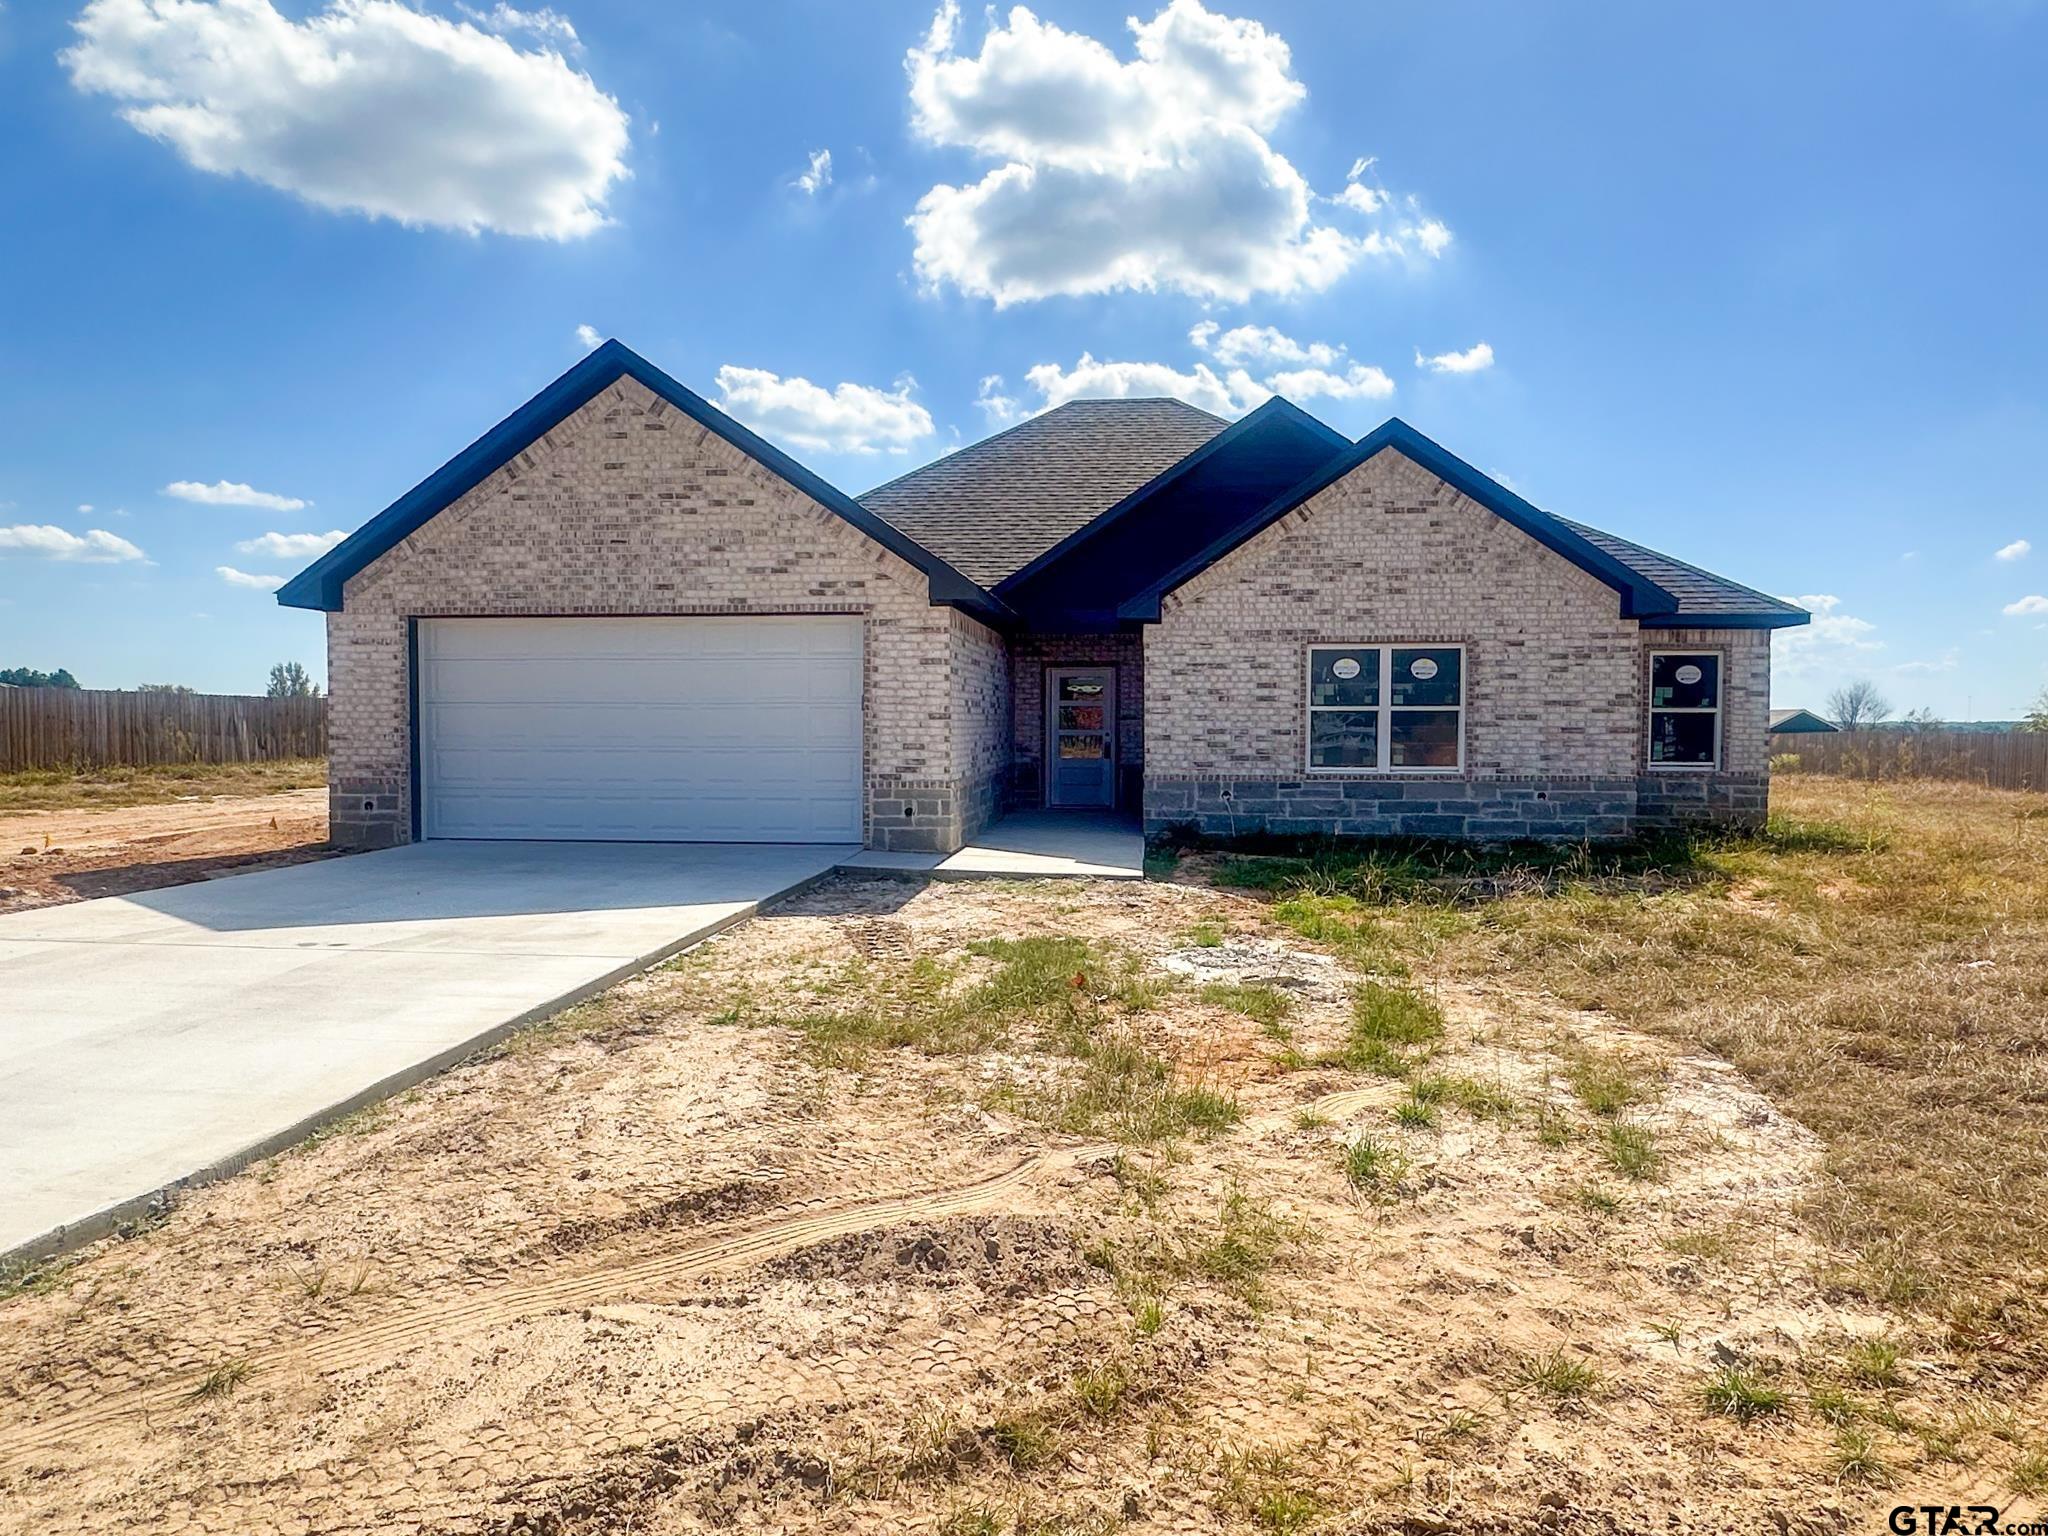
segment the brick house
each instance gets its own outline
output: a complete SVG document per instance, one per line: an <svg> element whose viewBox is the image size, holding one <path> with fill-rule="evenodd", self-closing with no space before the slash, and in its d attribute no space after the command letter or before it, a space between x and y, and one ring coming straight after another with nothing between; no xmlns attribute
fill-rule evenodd
<svg viewBox="0 0 2048 1536"><path fill-rule="evenodd" d="M1396 420L1355 443L1278 398L1232 425L1175 400L1074 401L852 499L615 341L607 343L285 586L279 601L328 614L332 835L346 846L380 846L426 837L856 842L887 850L950 851L1007 809L1044 806L1141 814L1147 829L1560 838L1623 836L1644 825L1760 819L1766 794L1770 630L1808 621L1802 610L1647 549L1539 510Z"/></svg>

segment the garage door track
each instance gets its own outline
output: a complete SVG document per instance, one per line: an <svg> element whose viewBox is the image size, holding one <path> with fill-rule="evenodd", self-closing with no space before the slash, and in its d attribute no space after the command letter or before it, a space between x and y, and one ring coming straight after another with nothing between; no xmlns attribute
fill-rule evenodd
<svg viewBox="0 0 2048 1536"><path fill-rule="evenodd" d="M522 1023L549 1013L749 915L762 903L820 877L854 850L841 846L495 842L432 843L0 917L0 1203L0 1257L82 1241L141 1211L166 1186L230 1171L296 1140L316 1123L420 1080Z"/></svg>

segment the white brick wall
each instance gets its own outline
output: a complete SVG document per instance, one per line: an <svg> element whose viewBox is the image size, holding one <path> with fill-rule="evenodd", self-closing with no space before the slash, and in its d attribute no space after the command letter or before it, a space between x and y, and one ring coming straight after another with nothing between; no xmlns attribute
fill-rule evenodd
<svg viewBox="0 0 2048 1536"><path fill-rule="evenodd" d="M633 380L620 380L347 583L343 611L329 616L333 824L337 840L358 845L405 840L409 833L408 617L442 615L857 613L863 616L866 657L866 770L871 841L888 847L958 846L965 767L982 770L982 748L954 745L955 653L995 639L974 621L930 604L924 575Z"/></svg>

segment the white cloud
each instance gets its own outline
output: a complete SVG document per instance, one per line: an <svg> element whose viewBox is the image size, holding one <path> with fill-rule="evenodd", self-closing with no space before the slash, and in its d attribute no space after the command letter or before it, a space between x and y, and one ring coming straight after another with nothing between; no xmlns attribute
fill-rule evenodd
<svg viewBox="0 0 2048 1536"><path fill-rule="evenodd" d="M926 37L906 58L914 131L931 144L965 149L996 163L977 183L931 187L911 217L917 272L933 288L949 285L1004 305L1056 295L1166 289L1229 300L1325 289L1367 255L1436 254L1449 231L1417 223L1361 236L1315 222L1308 183L1265 137L1306 96L1285 41L1255 21L1212 13L1198 0L1172 0L1150 21L1129 20L1136 56L1125 62L1099 40L1043 22L1021 5L992 20L977 55L957 52L958 0L945 0Z"/></svg>
<svg viewBox="0 0 2048 1536"><path fill-rule="evenodd" d="M297 533L267 532L255 538L238 542L235 547L240 553L261 555L280 560L311 560L327 552L345 539L348 535L340 529L325 533Z"/></svg>
<svg viewBox="0 0 2048 1536"><path fill-rule="evenodd" d="M1271 394L1240 368L1220 376L1204 362L1185 372L1161 362L1098 361L1085 351L1071 371L1055 363L1038 364L1027 371L1026 380L1042 397L1041 409L1048 409L1078 398L1131 398L1172 396L1219 415L1236 417L1258 406Z"/></svg>
<svg viewBox="0 0 2048 1536"><path fill-rule="evenodd" d="M217 566L216 571L220 578L230 586L273 593L285 583L286 577L248 573L229 566Z"/></svg>
<svg viewBox="0 0 2048 1536"><path fill-rule="evenodd" d="M1418 347L1415 353L1416 367L1429 372L1459 374L1483 371L1493 366L1496 357L1489 344L1482 341L1462 352L1447 352L1425 357Z"/></svg>
<svg viewBox="0 0 2048 1536"><path fill-rule="evenodd" d="M1001 374L989 374L980 380L975 403L984 413L992 426L1008 425L1020 419L1025 413L1016 399L1004 393L1005 381Z"/></svg>
<svg viewBox="0 0 2048 1536"><path fill-rule="evenodd" d="M209 484L192 481L174 481L164 487L164 494L178 499L207 505L249 507L285 512L302 510L312 504L306 500L258 490L247 484L223 480Z"/></svg>
<svg viewBox="0 0 2048 1536"><path fill-rule="evenodd" d="M580 49L580 40L570 20L545 7L531 11L519 10L500 0L489 12L481 12L465 4L457 4L460 13L481 28L497 34L527 33L545 42L553 42L571 53Z"/></svg>
<svg viewBox="0 0 2048 1536"><path fill-rule="evenodd" d="M280 14L268 0L91 0L73 23L79 40L60 56L78 90L111 95L132 127L167 144L200 171L247 177L322 207L394 219L402 224L560 239L586 236L604 224L612 184L627 175L628 120L617 104L551 46L522 50L491 29L502 15L552 41L573 40L573 28L550 12L516 12L502 6L478 23L445 19L394 0L336 0L301 22Z"/></svg>
<svg viewBox="0 0 2048 1536"><path fill-rule="evenodd" d="M1372 366L1353 364L1340 373L1318 368L1279 371L1264 379L1265 386L1274 392L1295 400L1323 397L1334 399L1381 399L1391 396L1395 390L1395 383L1383 370Z"/></svg>
<svg viewBox="0 0 2048 1536"><path fill-rule="evenodd" d="M1199 350L1211 353L1223 367L1266 370L1259 388L1298 400L1320 397L1335 399L1379 399L1394 394L1395 382L1379 367L1347 362L1345 346L1316 341L1301 342L1271 326L1243 325L1224 332L1215 322L1203 321L1189 330L1189 341Z"/></svg>
<svg viewBox="0 0 2048 1536"><path fill-rule="evenodd" d="M575 334L578 342L586 351L593 350L602 343L603 337L595 328L587 324L579 324L576 328Z"/></svg>
<svg viewBox="0 0 2048 1536"><path fill-rule="evenodd" d="M2048 596L2030 594L2004 606L2002 612L2009 616L2048 615Z"/></svg>
<svg viewBox="0 0 2048 1536"><path fill-rule="evenodd" d="M843 382L831 391L800 377L783 378L769 371L725 365L716 374L721 407L777 442L817 452L869 454L881 451L900 453L935 431L931 415L911 398L915 382L904 378L891 390Z"/></svg>
<svg viewBox="0 0 2048 1536"><path fill-rule="evenodd" d="M1378 214L1386 208L1389 198L1384 190L1376 185L1368 185L1363 179L1376 163L1373 157L1361 157L1355 160L1347 175L1347 184L1331 201L1365 215Z"/></svg>
<svg viewBox="0 0 2048 1536"><path fill-rule="evenodd" d="M22 525L0 528L0 556L18 554L71 563L121 563L147 560L145 553L131 542L104 530L92 529L81 535L53 525Z"/></svg>
<svg viewBox="0 0 2048 1536"><path fill-rule="evenodd" d="M1842 680L1847 673L1867 665L1870 653L1882 650L1885 642L1875 637L1877 625L1842 611L1840 597L1830 594L1807 594L1786 599L1811 613L1810 624L1773 632L1773 671L1778 679L1810 682Z"/></svg>
<svg viewBox="0 0 2048 1536"><path fill-rule="evenodd" d="M78 514L83 515L90 515L94 510L94 505L89 503L79 503L76 509Z"/></svg>
<svg viewBox="0 0 2048 1536"><path fill-rule="evenodd" d="M1221 365L1253 367L1287 365L1327 368L1337 364L1346 348L1319 342L1301 343L1270 326L1243 325L1218 334L1217 324L1204 321L1191 328L1188 340L1200 350L1211 351Z"/></svg>
<svg viewBox="0 0 2048 1536"><path fill-rule="evenodd" d="M2030 541L2021 537L1997 550L1994 555L1995 559L2002 562L2015 562L2027 556L2032 548Z"/></svg>
<svg viewBox="0 0 2048 1536"><path fill-rule="evenodd" d="M1891 668L1892 672L1911 675L1944 673L1954 671L1961 665L1961 651L1959 647L1948 647L1935 658L1911 661L1898 664Z"/></svg>
<svg viewBox="0 0 2048 1536"><path fill-rule="evenodd" d="M832 154L830 148L810 152L807 169L794 180L792 186L813 197L832 184L833 178Z"/></svg>

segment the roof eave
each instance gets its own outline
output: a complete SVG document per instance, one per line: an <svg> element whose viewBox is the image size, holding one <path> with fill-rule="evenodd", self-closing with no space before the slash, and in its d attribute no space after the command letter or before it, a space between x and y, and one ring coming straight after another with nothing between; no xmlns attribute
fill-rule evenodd
<svg viewBox="0 0 2048 1536"><path fill-rule="evenodd" d="M281 587L276 595L280 605L339 612L346 581L622 377L631 377L676 409L726 440L928 577L931 604L964 608L997 624L1015 623L1017 615L995 595L621 343L609 339L482 436Z"/></svg>
<svg viewBox="0 0 2048 1536"><path fill-rule="evenodd" d="M1768 630L1797 627L1811 623L1811 613L1795 610L1778 612L1674 613L1651 616L1638 620L1642 627L1653 629L1701 629Z"/></svg>

